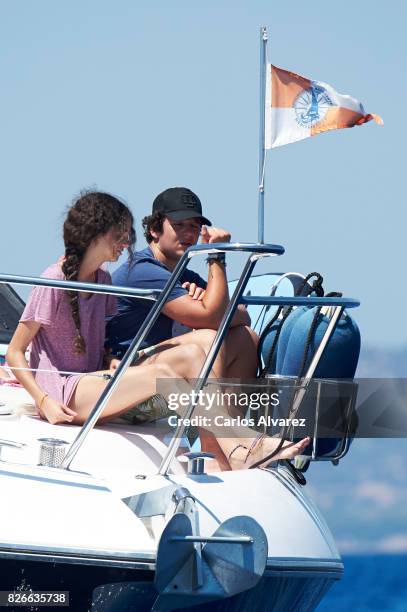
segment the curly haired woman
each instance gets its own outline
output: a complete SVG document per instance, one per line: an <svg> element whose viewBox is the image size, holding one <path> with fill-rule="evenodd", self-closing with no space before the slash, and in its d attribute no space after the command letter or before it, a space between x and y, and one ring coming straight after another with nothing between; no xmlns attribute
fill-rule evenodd
<svg viewBox="0 0 407 612"><path fill-rule="evenodd" d="M79 424L84 422L108 383L101 375L110 371L103 370L104 362L105 317L116 312L116 298L105 294L90 294L44 287L35 287L31 294L7 352L7 364L16 368L15 376L34 399L40 416L53 424L68 422ZM107 261L115 262L126 247L131 255L135 239L132 214L125 204L110 194L98 192L87 192L77 199L69 210L63 228L65 254L61 261L48 267L42 276L46 278L106 284L111 284L110 274L100 267ZM150 363L130 367L124 374L117 389L108 403L100 420L108 420L116 417L151 397L156 391L156 378L172 378L185 379L196 378L205 357L201 348L194 344L171 348ZM26 368L25 350L31 345L29 368L35 370L35 375ZM80 372L65 376L59 372Z"/></svg>

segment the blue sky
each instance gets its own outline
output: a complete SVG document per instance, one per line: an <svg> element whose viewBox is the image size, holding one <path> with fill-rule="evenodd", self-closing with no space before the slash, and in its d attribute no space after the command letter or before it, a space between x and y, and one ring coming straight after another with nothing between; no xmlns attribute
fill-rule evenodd
<svg viewBox="0 0 407 612"><path fill-rule="evenodd" d="M274 270L320 271L326 277L326 290L340 290L363 301L357 315L366 344L397 346L407 343L407 333L395 311L407 296L403 275L406 215L404 206L405 68L405 7L402 2L380 3L380 11L368 1L340 7L318 0L305 10L304 2L240 1L85 1L56 2L48 0L1 2L0 36L1 112L0 160L2 171L2 271L11 273L38 274L62 253L61 228L65 208L80 188L94 186L126 198L138 221L149 211L154 196L166 187L186 184L200 195L208 218L230 230L237 241L254 241L257 237L257 210L259 26L265 24L270 33L269 56L274 64L329 83L339 91L360 99L368 112L380 113L386 123L383 128L370 124L350 130L341 130L271 151L266 174L266 239L286 246L286 256L270 263ZM237 274L239 262L229 261L230 276Z"/></svg>

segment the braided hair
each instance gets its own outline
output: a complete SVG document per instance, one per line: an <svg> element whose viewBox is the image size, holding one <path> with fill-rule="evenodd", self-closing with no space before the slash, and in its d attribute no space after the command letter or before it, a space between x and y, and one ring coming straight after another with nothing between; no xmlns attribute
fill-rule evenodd
<svg viewBox="0 0 407 612"><path fill-rule="evenodd" d="M79 270L86 251L94 239L106 233L113 228L117 230L118 237L128 232L129 238L129 258L133 253L133 248L135 241L135 231L133 227L133 217L128 207L115 197L107 193L90 191L82 192L69 209L63 228L63 238L65 246L65 255L62 265L62 270L66 280L74 281L78 280ZM78 291L67 291L73 320L77 333L74 343L75 354L83 354L87 348L81 332Z"/></svg>

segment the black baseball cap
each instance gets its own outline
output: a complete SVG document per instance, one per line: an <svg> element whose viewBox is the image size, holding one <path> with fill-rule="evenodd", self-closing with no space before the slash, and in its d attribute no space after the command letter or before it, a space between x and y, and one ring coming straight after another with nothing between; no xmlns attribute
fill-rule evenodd
<svg viewBox="0 0 407 612"><path fill-rule="evenodd" d="M161 212L170 219L176 221L180 221L192 218L200 217L202 224L210 226L212 225L210 221L202 215L202 205L197 195L187 188L181 187L174 187L165 190L156 197L153 203L152 213Z"/></svg>

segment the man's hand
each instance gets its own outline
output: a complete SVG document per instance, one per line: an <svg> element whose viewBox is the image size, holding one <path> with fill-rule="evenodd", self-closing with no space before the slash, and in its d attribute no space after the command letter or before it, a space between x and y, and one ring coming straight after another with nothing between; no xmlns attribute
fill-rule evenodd
<svg viewBox="0 0 407 612"><path fill-rule="evenodd" d="M103 367L110 370L112 372L117 369L118 365L120 364L120 360L115 357L111 354L111 349L109 348L110 349L105 349L105 352L103 362Z"/></svg>
<svg viewBox="0 0 407 612"><path fill-rule="evenodd" d="M61 404L52 398L48 396L43 400L40 413L42 417L52 424L64 423L68 422L68 423L72 422L77 413L73 410L67 406Z"/></svg>
<svg viewBox="0 0 407 612"><path fill-rule="evenodd" d="M205 289L204 289L195 284L197 283L191 283L187 281L182 284L182 287L187 290L188 290L190 298L191 297L195 300L201 301L203 298L205 294Z"/></svg>
<svg viewBox="0 0 407 612"><path fill-rule="evenodd" d="M230 233L223 229L222 228L210 227L203 225L201 229L201 241L203 244L214 243L230 242L231 237Z"/></svg>
<svg viewBox="0 0 407 612"><path fill-rule="evenodd" d="M117 369L121 361L121 360L114 357L112 357L110 361L109 368L110 371L113 372Z"/></svg>

